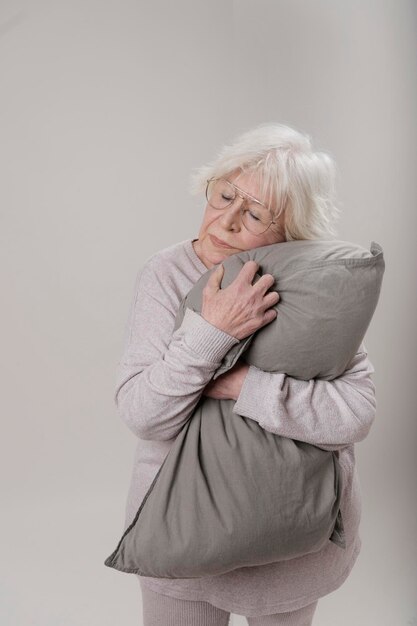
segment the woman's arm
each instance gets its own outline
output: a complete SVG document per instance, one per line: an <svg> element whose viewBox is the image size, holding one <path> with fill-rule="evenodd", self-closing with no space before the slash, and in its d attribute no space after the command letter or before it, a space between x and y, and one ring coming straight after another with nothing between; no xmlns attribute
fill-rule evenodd
<svg viewBox="0 0 417 626"><path fill-rule="evenodd" d="M138 275L128 321L125 330L124 351L117 370L117 380L114 400L121 417L133 433L142 439L169 440L177 435L192 413L206 384L210 381L215 371L219 367L224 356L238 339L212 325L197 313L187 308L181 326L174 332L175 315L181 299L175 290L165 267L155 267L151 258ZM160 278L164 270L164 281Z"/></svg>
<svg viewBox="0 0 417 626"><path fill-rule="evenodd" d="M348 445L363 440L367 435L376 415L375 387L370 375L375 371L368 357L363 342L346 371L340 376L330 381L315 379L304 381L276 372L266 372L253 366L249 367L233 410L234 413L256 420L262 428L272 433L313 444L325 450L338 450Z"/></svg>

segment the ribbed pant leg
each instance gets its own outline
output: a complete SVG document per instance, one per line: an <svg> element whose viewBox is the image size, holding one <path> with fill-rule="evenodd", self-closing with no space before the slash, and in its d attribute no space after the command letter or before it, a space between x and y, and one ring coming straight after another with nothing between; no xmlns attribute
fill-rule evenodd
<svg viewBox="0 0 417 626"><path fill-rule="evenodd" d="M153 591L141 585L143 612L143 626L227 626L229 623L230 613L216 607L205 601L195 601L179 599L164 595Z"/></svg>
<svg viewBox="0 0 417 626"><path fill-rule="evenodd" d="M249 626L312 626L313 617L319 600L299 609L292 611L257 617L246 617Z"/></svg>

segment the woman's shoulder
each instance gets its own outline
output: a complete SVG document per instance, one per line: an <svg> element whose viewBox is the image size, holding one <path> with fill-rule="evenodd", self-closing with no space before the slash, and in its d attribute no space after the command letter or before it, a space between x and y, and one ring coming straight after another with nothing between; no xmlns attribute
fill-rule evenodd
<svg viewBox="0 0 417 626"><path fill-rule="evenodd" d="M168 246L152 254L145 259L144 266L148 266L152 268L156 268L160 265L165 265L171 263L178 263L182 256L184 260L187 258L186 249L190 242L190 240L186 239Z"/></svg>
<svg viewBox="0 0 417 626"><path fill-rule="evenodd" d="M175 285L177 276L182 273L184 269L190 262L187 252L187 246L191 241L187 239L168 246L152 254L146 258L137 272L136 279L136 291L143 290L151 294L156 291L165 290L171 283Z"/></svg>

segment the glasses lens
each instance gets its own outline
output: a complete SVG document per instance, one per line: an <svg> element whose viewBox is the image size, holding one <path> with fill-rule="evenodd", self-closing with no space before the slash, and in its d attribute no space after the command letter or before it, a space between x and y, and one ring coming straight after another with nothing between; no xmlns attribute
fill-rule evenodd
<svg viewBox="0 0 417 626"><path fill-rule="evenodd" d="M250 203L245 206L242 219L247 229L255 234L261 234L267 230L272 221L272 216L270 210L256 203Z"/></svg>
<svg viewBox="0 0 417 626"><path fill-rule="evenodd" d="M219 209L223 209L230 205L234 201L235 195L233 187L226 180L220 179L213 179L208 184L206 194L209 204L214 208Z"/></svg>
<svg viewBox="0 0 417 626"><path fill-rule="evenodd" d="M261 234L267 230L272 221L272 215L269 209L247 198L245 202L242 206L243 213L242 220L246 228L254 234ZM225 209L232 204L236 196L233 186L224 179L214 179L209 182L206 189L206 194L207 200L212 207L220 210Z"/></svg>

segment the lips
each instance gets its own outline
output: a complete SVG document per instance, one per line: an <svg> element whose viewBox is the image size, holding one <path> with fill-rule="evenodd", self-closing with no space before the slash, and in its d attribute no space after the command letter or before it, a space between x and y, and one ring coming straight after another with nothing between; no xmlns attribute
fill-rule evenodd
<svg viewBox="0 0 417 626"><path fill-rule="evenodd" d="M217 246L229 248L233 247L231 246L227 243L221 240L216 238L215 236L210 234L210 237L213 243Z"/></svg>

